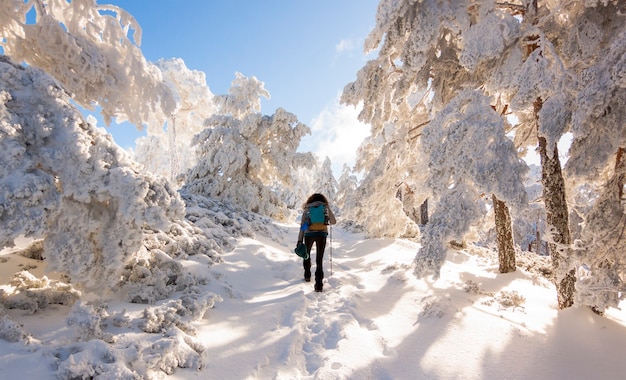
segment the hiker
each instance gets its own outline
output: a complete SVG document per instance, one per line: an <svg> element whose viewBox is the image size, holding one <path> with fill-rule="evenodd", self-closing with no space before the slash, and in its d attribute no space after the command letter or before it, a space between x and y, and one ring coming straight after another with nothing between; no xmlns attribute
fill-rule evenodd
<svg viewBox="0 0 626 380"><path fill-rule="evenodd" d="M298 238L298 245L302 244L303 240L307 250L308 256L303 262L304 272L304 278L306 282L310 282L311 278L311 250L314 242L316 246L316 260L315 283L314 288L316 292L321 292L323 287L322 281L324 277L323 266L323 259L328 233L328 225L333 225L337 223L334 215L325 196L319 193L315 193L309 197L303 207L303 212L301 220L301 226Z"/></svg>

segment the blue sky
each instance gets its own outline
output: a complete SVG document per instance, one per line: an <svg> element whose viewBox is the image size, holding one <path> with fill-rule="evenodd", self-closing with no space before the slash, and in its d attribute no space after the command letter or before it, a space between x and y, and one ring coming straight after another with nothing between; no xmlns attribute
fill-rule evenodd
<svg viewBox="0 0 626 380"><path fill-rule="evenodd" d="M147 1L131 0L99 0L100 4L109 3L123 8L135 17L142 29L141 49L148 60L154 62L161 58L183 58L188 68L204 72L210 89L215 94L226 94L237 71L248 77L254 76L265 83L265 88L271 93L271 100L262 102L262 114L272 115L279 106L297 115L299 120L313 129L313 134L302 141L301 150L317 152L320 156L330 155L336 173L342 163L355 155L353 151L367 133L370 127L356 124L357 111L338 106L338 97L345 85L355 80L357 72L369 58L363 54L363 41L374 26L378 0L260 0L256 1L160 0ZM109 130L118 144L125 148L134 146L134 139L142 134L132 127L124 126L116 127L114 122Z"/></svg>

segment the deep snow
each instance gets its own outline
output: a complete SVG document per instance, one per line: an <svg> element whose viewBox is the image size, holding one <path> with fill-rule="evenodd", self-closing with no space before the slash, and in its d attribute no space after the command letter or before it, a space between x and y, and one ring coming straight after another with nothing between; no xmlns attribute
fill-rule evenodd
<svg viewBox="0 0 626 380"><path fill-rule="evenodd" d="M61 305L52 305L33 314L14 309L5 311L10 319L21 324L35 343L0 341L0 379L25 378L54 379L60 368L97 368L116 368L100 378L131 377L114 364L136 363L122 347L140 346L147 366L153 364L158 352L178 355L178 362L171 358L169 362L192 367L175 369L169 378L164 372L143 372L145 376L179 379L490 379L619 379L626 373L626 363L621 353L626 344L626 313L612 309L602 318L584 307L557 311L555 289L540 271L549 263L531 254L519 254L517 272L498 275L495 253L484 249L449 250L439 280L417 279L413 274L413 260L420 244L406 240L370 239L334 227L332 245L332 275L329 247L325 257L325 285L323 293L313 292L313 283L303 282L301 259L292 252L298 230L295 224L277 226L273 237L240 238L234 250L223 255L224 262L210 267L199 257L191 257L183 263L191 273L204 274L208 280L204 290L222 297L200 320L182 328L196 339L188 345L199 344L200 363L187 354L187 361L180 361L182 345L166 345L159 338L171 335L171 330L147 334L138 327L144 308L160 306L127 303L107 298L107 315L127 316L125 323L103 324L103 333L112 335L117 349L107 351L103 340L94 339L87 345L77 343L77 328L65 322L73 307ZM11 274L21 268L36 266L31 272L41 277L43 267L40 262L22 257L5 250L0 257L1 283L5 291ZM94 301L96 296L83 294L80 302Z"/></svg>

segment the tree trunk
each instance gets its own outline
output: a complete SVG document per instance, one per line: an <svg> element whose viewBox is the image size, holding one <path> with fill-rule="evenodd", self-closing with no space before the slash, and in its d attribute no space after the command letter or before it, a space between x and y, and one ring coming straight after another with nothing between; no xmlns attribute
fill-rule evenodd
<svg viewBox="0 0 626 380"><path fill-rule="evenodd" d="M624 148L620 147L619 147L617 152L616 155L615 165L614 170L616 170L618 169L620 164L621 164L624 151Z"/></svg>
<svg viewBox="0 0 626 380"><path fill-rule="evenodd" d="M176 141L176 130L175 121L176 117L172 116L170 120L171 122L168 127L170 158L170 178L173 183L176 183L176 178L178 175L180 170L180 166Z"/></svg>
<svg viewBox="0 0 626 380"><path fill-rule="evenodd" d="M541 246L542 246L540 233L538 228L537 227L535 232L536 234L536 243L537 247L536 250L537 254L541 254ZM544 254L548 255L548 251Z"/></svg>
<svg viewBox="0 0 626 380"><path fill-rule="evenodd" d="M426 199L420 206L420 224L422 225L426 225L428 222L428 199Z"/></svg>
<svg viewBox="0 0 626 380"><path fill-rule="evenodd" d="M558 151L558 147L554 143L552 157L548 156L547 140L538 133L539 151L541 160L542 174L543 197L546 210L546 221L551 234L551 238L548 244L554 270L558 304L559 309L563 309L573 305L576 279L574 268L570 268L568 261L571 239L569 227L568 207L566 201L564 180L562 174ZM538 114L542 107L542 98L537 98L534 105L534 113L538 122ZM537 131L539 126L537 121Z"/></svg>
<svg viewBox="0 0 626 380"><path fill-rule="evenodd" d="M500 200L494 195L492 195L494 210L495 222L497 238L499 265L499 273L505 273L514 272L516 269L516 263L510 214L508 208L504 202Z"/></svg>

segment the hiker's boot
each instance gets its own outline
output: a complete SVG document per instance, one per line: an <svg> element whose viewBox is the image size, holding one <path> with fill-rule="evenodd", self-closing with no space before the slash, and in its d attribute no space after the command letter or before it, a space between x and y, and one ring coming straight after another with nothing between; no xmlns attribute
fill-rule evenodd
<svg viewBox="0 0 626 380"><path fill-rule="evenodd" d="M316 281L314 288L316 292L322 292L323 286L321 281L319 282Z"/></svg>
<svg viewBox="0 0 626 380"><path fill-rule="evenodd" d="M316 292L322 292L324 274L322 268L321 270L321 266L316 267L315 276L315 287L314 287Z"/></svg>

